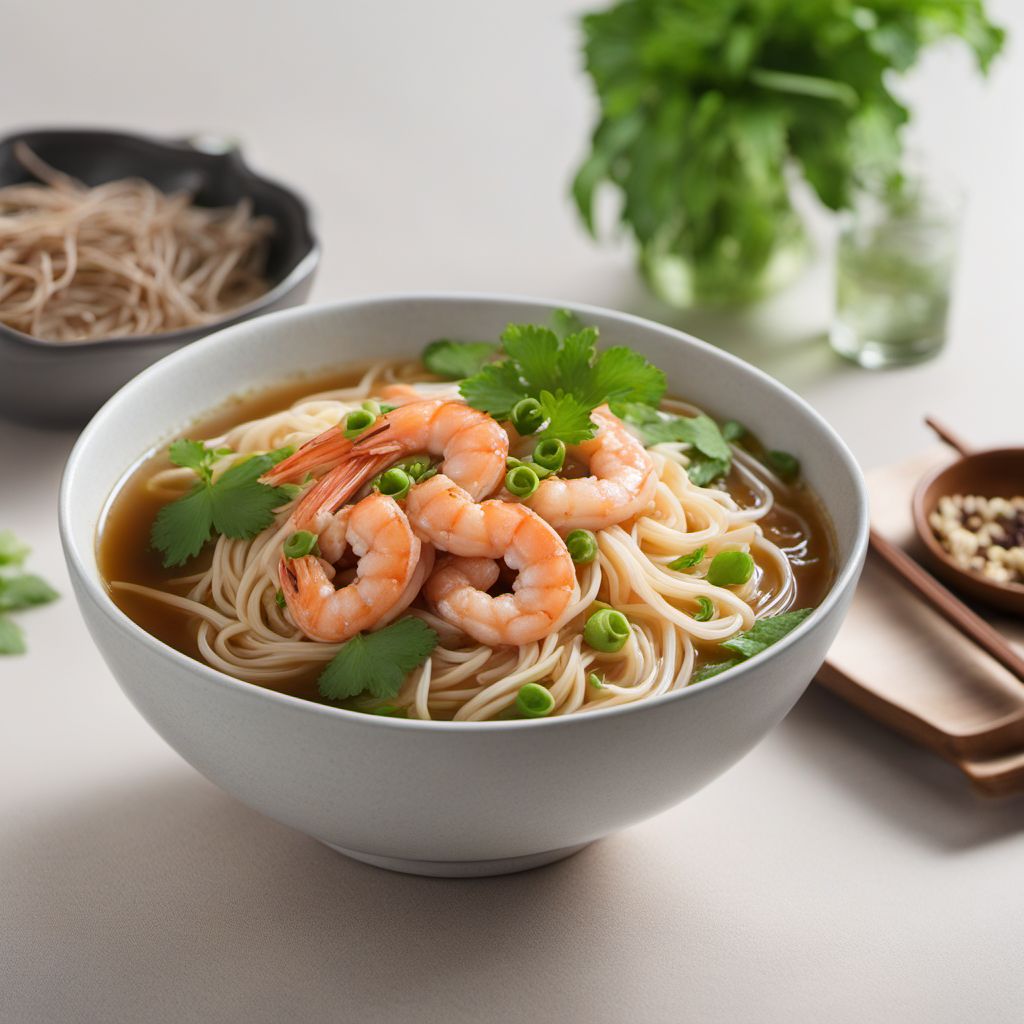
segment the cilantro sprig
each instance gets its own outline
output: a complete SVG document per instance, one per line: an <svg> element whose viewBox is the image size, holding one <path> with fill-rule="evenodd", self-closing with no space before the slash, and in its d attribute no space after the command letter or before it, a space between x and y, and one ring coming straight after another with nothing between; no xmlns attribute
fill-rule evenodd
<svg viewBox="0 0 1024 1024"><path fill-rule="evenodd" d="M259 478L293 451L286 447L267 453L248 456L234 464L214 481L213 467L217 460L232 452L229 448L209 449L198 441L181 439L169 446L169 457L174 464L194 471L199 479L188 494L160 508L151 531L151 543L163 556L163 566L170 567L181 565L199 553L215 532L235 539L249 539L273 523L275 510L290 501L294 494L289 487L274 487L261 483Z"/></svg>
<svg viewBox="0 0 1024 1024"><path fill-rule="evenodd" d="M657 406L664 394L667 383L663 372L626 347L613 347L597 353L598 329L582 326L570 311L560 311L554 317L555 329L538 324L510 324L501 335L501 347L494 352L503 358L483 363L460 383L460 392L469 405L500 419L508 419L514 406L524 398L534 398L540 405L546 418L538 436L575 444L593 437L597 429L589 414L602 403L637 403ZM478 343L473 343L473 352L458 353L448 345L441 350L436 342L423 355L437 366L439 354L444 354L444 364L453 369L466 364L475 356L484 355Z"/></svg>
<svg viewBox="0 0 1024 1024"><path fill-rule="evenodd" d="M804 608L760 619L749 629L724 642L720 645L724 650L732 652L735 656L725 660L705 665L694 673L692 682L700 682L724 672L761 653L787 635L804 621L814 609Z"/></svg>
<svg viewBox="0 0 1024 1024"><path fill-rule="evenodd" d="M1 530L0 535L0 655L25 653L26 647L24 635L19 625L6 613L22 610L53 601L60 595L39 576L20 571L30 551L29 547L18 540L11 530Z"/></svg>
<svg viewBox="0 0 1024 1024"><path fill-rule="evenodd" d="M319 677L318 686L321 695L331 700L341 700L357 696L368 691L374 698L387 699L395 697L409 673L425 662L439 642L438 634L420 619L408 616L372 633L360 633L345 643Z"/></svg>

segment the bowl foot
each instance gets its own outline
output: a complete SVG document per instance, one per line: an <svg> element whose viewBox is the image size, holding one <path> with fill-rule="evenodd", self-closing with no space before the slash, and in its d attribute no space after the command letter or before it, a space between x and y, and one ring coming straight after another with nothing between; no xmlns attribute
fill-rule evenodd
<svg viewBox="0 0 1024 1024"><path fill-rule="evenodd" d="M346 848L324 841L329 848L358 861L391 871L424 876L456 878L482 877L515 873L546 865L568 857L583 849L588 843L517 857L468 861L450 861L420 860L380 856Z"/></svg>

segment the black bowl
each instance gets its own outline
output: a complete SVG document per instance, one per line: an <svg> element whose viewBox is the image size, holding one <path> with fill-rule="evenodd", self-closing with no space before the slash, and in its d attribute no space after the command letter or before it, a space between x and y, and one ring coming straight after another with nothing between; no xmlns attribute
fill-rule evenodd
<svg viewBox="0 0 1024 1024"><path fill-rule="evenodd" d="M180 347L231 324L303 302L308 296L319 259L319 247L311 226L309 209L298 195L250 170L235 147L210 145L217 140L159 140L118 132L74 129L18 132L0 140L0 186L33 180L13 155L16 142L23 141L45 162L91 185L126 177L142 177L166 192L188 190L202 206L232 206L245 196L252 200L255 214L270 216L276 224L268 259L268 275L272 285L266 294L215 323L161 334L80 342L58 342L35 338L0 324L0 414L19 420L50 425L82 424L106 399L145 367Z"/></svg>

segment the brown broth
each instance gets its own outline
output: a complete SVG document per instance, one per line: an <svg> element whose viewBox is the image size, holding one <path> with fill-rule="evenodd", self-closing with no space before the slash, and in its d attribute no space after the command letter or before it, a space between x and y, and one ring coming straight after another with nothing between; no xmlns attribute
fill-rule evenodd
<svg viewBox="0 0 1024 1024"><path fill-rule="evenodd" d="M154 475L171 467L164 444L146 454L117 487L103 514L98 539L98 563L103 580L128 582L164 590L173 579L202 572L210 565L212 545L182 568L164 569L159 554L150 547L149 528L166 499L147 490L147 484ZM789 553L798 590L794 607L816 607L824 599L834 579L834 547L832 527L817 497L805 485L777 489L775 507L758 522L768 539ZM285 384L232 399L195 421L187 431L188 436L204 438L218 436L233 426L287 407L308 394L354 385L365 371L365 364L339 373L296 378ZM110 590L111 598L128 617L162 642L199 660L195 621L186 614L142 596L121 590ZM319 669L312 669L284 686L272 687L310 700L320 700L314 682ZM752 494L734 469L727 480L728 488L740 504L749 504ZM714 645L698 650L698 664L721 660L721 651Z"/></svg>

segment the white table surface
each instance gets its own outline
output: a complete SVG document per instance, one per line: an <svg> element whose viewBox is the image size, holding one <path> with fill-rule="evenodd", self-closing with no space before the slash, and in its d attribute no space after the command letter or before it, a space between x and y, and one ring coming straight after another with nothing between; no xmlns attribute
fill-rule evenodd
<svg viewBox="0 0 1024 1024"><path fill-rule="evenodd" d="M0 663L0 1020L5 1024L62 1022L507 1021L1009 1022L1024 1019L1024 801L977 799L956 771L813 687L781 726L734 770L682 806L548 869L496 880L442 881L398 876L353 863L223 796L164 745L123 698L89 639L71 597L56 539L55 488L74 434L0 425L0 521L35 546L32 565L64 591L63 601L23 617L32 651ZM567 177L582 152L593 107L578 65L572 4L542 0L504 4L198 2L124 5L113 0L35 4L13 0L0 35L0 118L9 127L47 123L110 124L167 134L201 128L239 135L256 166L302 188L316 203L325 252L315 300L422 288L500 290L603 304L668 319L746 356L807 396L842 433L866 467L909 455L929 442L920 417L936 410L977 442L1020 440L1024 297L1019 240L1024 216L1024 10L1009 0L995 10L1021 37L984 88L955 49L933 55L906 88L919 108L918 139L967 178L972 190L950 347L940 359L919 368L871 374L840 363L822 342L831 295L827 227L818 265L795 290L751 314L729 317L670 313L646 298L631 273L628 246L595 247L584 237L565 198Z"/></svg>

